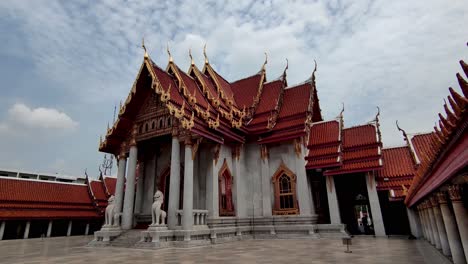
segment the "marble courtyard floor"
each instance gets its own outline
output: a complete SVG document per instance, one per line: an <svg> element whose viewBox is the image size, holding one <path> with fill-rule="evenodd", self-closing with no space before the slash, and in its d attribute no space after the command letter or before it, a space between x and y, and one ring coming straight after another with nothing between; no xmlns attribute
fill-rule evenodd
<svg viewBox="0 0 468 264"><path fill-rule="evenodd" d="M234 263L345 263L350 264L357 263L361 264L374 263L410 263L414 264L423 263L450 263L425 241L417 241L400 238L389 238L357 237L353 238L352 253L344 253L345 249L340 240L332 239L304 240L295 239L287 240L248 240L216 245L184 249L180 248L170 248L154 250L121 248L97 248L85 246L93 237L82 237L18 240L0 241L0 263L67 263L71 264L86 263L99 263L104 264L129 263L133 264L148 263L221 263L225 264Z"/></svg>

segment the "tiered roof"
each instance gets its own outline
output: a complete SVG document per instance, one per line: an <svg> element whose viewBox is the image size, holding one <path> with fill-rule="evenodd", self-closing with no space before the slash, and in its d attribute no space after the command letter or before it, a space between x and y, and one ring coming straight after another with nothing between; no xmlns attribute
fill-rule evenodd
<svg viewBox="0 0 468 264"><path fill-rule="evenodd" d="M424 153L420 158L420 165L416 171L414 179L406 197L405 202L408 206L413 206L426 196L448 181L463 169L468 166L468 133L466 133L468 125L468 83L458 72L456 76L463 95L460 94L450 87L449 90L450 94L447 98L450 106L446 103L444 104L445 116L439 113L438 125L434 127L435 133L429 138L415 145L415 149L419 149ZM464 61L460 61L461 67L468 78L468 66Z"/></svg>
<svg viewBox="0 0 468 264"><path fill-rule="evenodd" d="M287 88L286 70L280 79L272 82L266 82L266 60L259 72L245 78L233 82L229 82L213 69L205 54L205 65L200 71L193 61L187 73L183 72L174 62L171 56L165 71L154 63L145 51L145 58L130 93L125 102L121 107L118 118L112 127L108 129L105 139L100 141L100 151L116 154L120 152L120 146L129 139L130 135L135 129L135 119L145 99L152 94L156 94L163 105L176 120L175 124L178 128L219 143L241 144L250 141L266 144L295 139L306 135L306 131L312 122L322 120L315 84L315 69L311 78L302 84Z"/></svg>
<svg viewBox="0 0 468 264"><path fill-rule="evenodd" d="M88 219L99 218L103 216L101 209L107 205L107 198L109 194L106 193L107 185L100 181L92 181L85 184L77 183L67 183L37 180L6 177L0 177L0 220L13 219ZM111 179L107 183L116 182ZM114 189L115 185L110 188Z"/></svg>
<svg viewBox="0 0 468 264"><path fill-rule="evenodd" d="M379 126L378 113L376 119L368 124L347 128L343 128L343 118L342 113L337 119L324 122L314 123L311 127L309 137L307 161L306 169L326 169L324 175L332 175L371 171L380 169L382 167L381 142Z"/></svg>

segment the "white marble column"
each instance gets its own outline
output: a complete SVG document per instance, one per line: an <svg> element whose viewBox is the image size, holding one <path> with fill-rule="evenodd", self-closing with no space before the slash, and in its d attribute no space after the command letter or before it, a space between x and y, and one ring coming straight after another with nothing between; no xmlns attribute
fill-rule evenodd
<svg viewBox="0 0 468 264"><path fill-rule="evenodd" d="M438 201L436 197L431 197L430 201L431 201L433 213L434 213L435 221L438 231L440 241L442 250L442 253L446 256L450 256L450 250L446 232L441 213Z"/></svg>
<svg viewBox="0 0 468 264"><path fill-rule="evenodd" d="M265 217L271 217L272 215L272 202L271 198L272 192L272 175L270 175L269 164L269 159L268 155L265 155L261 160L261 178L262 200L262 215Z"/></svg>
<svg viewBox="0 0 468 264"><path fill-rule="evenodd" d="M452 257L454 264L466 264L466 261L464 252L456 222L455 218L453 214L448 205L446 194L441 192L437 195L443 220L445 227Z"/></svg>
<svg viewBox="0 0 468 264"><path fill-rule="evenodd" d="M169 229L174 229L177 225L177 217L176 212L179 208L180 186L180 144L178 139L175 135L172 139L171 156L169 189L168 212L168 223Z"/></svg>
<svg viewBox="0 0 468 264"><path fill-rule="evenodd" d="M85 235L84 233L85 236L89 235L89 230L90 224L88 223L90 222L86 223L85 230Z"/></svg>
<svg viewBox="0 0 468 264"><path fill-rule="evenodd" d="M377 192L376 183L376 181L373 172L370 172L365 174L367 188L370 207L372 215L372 219L374 230L376 236L384 236L386 235L381 211L380 204Z"/></svg>
<svg viewBox="0 0 468 264"><path fill-rule="evenodd" d="M462 199L462 194L460 185L450 185L449 188L449 195L452 202L454 213L456 219L457 225L464 250L465 258L468 264L468 215L467 210L464 206Z"/></svg>
<svg viewBox="0 0 468 264"><path fill-rule="evenodd" d="M340 215L339 206L337 196L334 179L334 176L330 175L331 176L323 176L325 177L327 193L328 203L329 208L330 220L331 224L340 224L342 223Z"/></svg>
<svg viewBox="0 0 468 264"><path fill-rule="evenodd" d="M139 214L143 213L142 209L144 189L144 178L145 172L144 167L144 162L140 162L138 165L138 175L135 199L135 204L134 213Z"/></svg>
<svg viewBox="0 0 468 264"><path fill-rule="evenodd" d="M137 160L138 151L135 141L131 143L130 149L127 179L125 186L125 193L123 210L122 219L122 229L127 230L131 229L133 226L133 219L134 215L133 213L135 193L135 180Z"/></svg>
<svg viewBox="0 0 468 264"><path fill-rule="evenodd" d="M235 208L235 213L238 218L243 218L247 217L247 211L245 205L243 201L245 197L244 191L242 187L241 181L243 181L242 177L241 166L241 161L244 157L244 149L239 145L234 147L232 162L233 164L233 197Z"/></svg>
<svg viewBox="0 0 468 264"><path fill-rule="evenodd" d="M407 213L410 226L411 234L417 238L421 238L422 236L421 223L421 219L419 219L419 215L417 211L417 208L413 207L414 208L405 208L407 209Z"/></svg>
<svg viewBox="0 0 468 264"><path fill-rule="evenodd" d="M51 237L52 230L53 226L53 220L49 220L48 226L46 234L46 237Z"/></svg>
<svg viewBox="0 0 468 264"><path fill-rule="evenodd" d="M423 209L423 205L421 204L419 205L418 206L418 212L420 216L421 222L421 226L423 231L423 235L426 240L429 240L428 235L426 220L425 215Z"/></svg>
<svg viewBox="0 0 468 264"><path fill-rule="evenodd" d="M5 232L6 221L1 221L0 228L0 240L3 240L4 230Z"/></svg>
<svg viewBox="0 0 468 264"><path fill-rule="evenodd" d="M67 237L70 236L71 236L72 228L72 220L70 220L68 224L67 233Z"/></svg>
<svg viewBox="0 0 468 264"><path fill-rule="evenodd" d="M115 207L117 212L122 212L123 201L124 195L124 187L125 183L126 167L127 160L126 153L126 145L122 143L121 150L121 151L118 157L119 161L118 162L118 166L117 179L115 193Z"/></svg>
<svg viewBox="0 0 468 264"><path fill-rule="evenodd" d="M306 170L304 164L305 156L303 152L305 149L299 141L295 141L295 144L299 144L301 149L300 154L295 155L296 178L297 183L296 188L297 198L299 206L300 214L302 216L310 216L315 215L315 208L312 197L311 192L309 188L309 182L307 178Z"/></svg>
<svg viewBox="0 0 468 264"><path fill-rule="evenodd" d="M30 226L31 222L29 221L27 221L26 224L24 233L23 238L23 239L27 239L29 236Z"/></svg>
<svg viewBox="0 0 468 264"><path fill-rule="evenodd" d="M423 204L423 210L425 217L426 220L425 220L427 227L428 237L428 241L431 243L429 244L435 245L434 233L432 224L431 223L429 212L430 208L427 201L424 201Z"/></svg>
<svg viewBox="0 0 468 264"><path fill-rule="evenodd" d="M224 146L220 145L215 145L212 150L204 151L200 152L199 157L206 159L207 163L206 172L206 202L206 208L208 211L208 217L213 219L219 217L219 187L218 174L220 169L222 165L222 161L219 158L220 153ZM234 183L236 180L234 178Z"/></svg>
<svg viewBox="0 0 468 264"><path fill-rule="evenodd" d="M436 222L434 212L432 208L433 206L430 200L427 201L428 207L428 209L427 209L429 217L432 233L433 242L435 246L437 249L441 249L441 245L439 233Z"/></svg>
<svg viewBox="0 0 468 264"><path fill-rule="evenodd" d="M191 230L193 226L193 169L192 148L192 144L189 140L185 140L185 149L184 157L185 155L184 163L185 164L184 171L184 180L183 201L183 205L182 228L184 230ZM186 234L184 240L190 240L190 236Z"/></svg>

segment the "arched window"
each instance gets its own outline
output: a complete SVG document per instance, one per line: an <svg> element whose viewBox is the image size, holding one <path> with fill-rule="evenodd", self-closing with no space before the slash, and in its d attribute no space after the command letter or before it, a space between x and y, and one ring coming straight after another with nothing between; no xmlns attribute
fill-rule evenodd
<svg viewBox="0 0 468 264"><path fill-rule="evenodd" d="M219 172L218 178L219 196L219 216L235 216L234 206L232 198L232 177L227 164L226 159L224 159L224 163Z"/></svg>
<svg viewBox="0 0 468 264"><path fill-rule="evenodd" d="M155 129L155 121L152 121L152 129Z"/></svg>
<svg viewBox="0 0 468 264"><path fill-rule="evenodd" d="M145 123L145 132L147 132L149 128L148 123Z"/></svg>
<svg viewBox="0 0 468 264"><path fill-rule="evenodd" d="M159 128L162 129L163 127L163 118L160 118L159 121Z"/></svg>
<svg viewBox="0 0 468 264"><path fill-rule="evenodd" d="M169 116L167 119L167 127L170 127L171 125L171 119Z"/></svg>
<svg viewBox="0 0 468 264"><path fill-rule="evenodd" d="M272 180L274 185L275 198L274 205L273 214L278 215L290 215L299 213L299 209L296 196L296 175L292 171L288 169L283 162L273 176Z"/></svg>

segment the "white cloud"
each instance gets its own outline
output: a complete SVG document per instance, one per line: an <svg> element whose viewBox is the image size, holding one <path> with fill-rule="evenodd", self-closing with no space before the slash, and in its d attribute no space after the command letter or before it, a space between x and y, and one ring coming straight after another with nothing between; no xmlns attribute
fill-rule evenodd
<svg viewBox="0 0 468 264"><path fill-rule="evenodd" d="M31 128L45 129L64 130L75 130L78 126L78 122L75 121L66 114L55 109L51 108L45 108L41 107L32 109L24 104L20 103L15 103L8 111L8 117L10 122L15 124L20 125ZM3 125L7 128L6 124ZM1 130L1 124L0 127Z"/></svg>
<svg viewBox="0 0 468 264"><path fill-rule="evenodd" d="M466 37L468 33L468 2L461 0L448 1L437 0L415 1L360 0L352 1L329 0L303 1L178 1L176 5L169 1L136 1L110 0L94 2L40 0L34 1L0 0L0 41L5 47L0 50L0 55L7 54L27 63L26 71L33 71L44 80L51 81L55 86L47 87L40 95L51 94L58 90L71 98L75 115L80 114L80 120L92 121L93 127L87 126L88 130L105 132L103 116L83 111L85 105L111 112L113 104L126 97L143 58L143 52L140 46L143 35L152 59L163 67L167 64L166 43L170 43L172 55L182 69L187 69L189 65L188 50L191 46L197 65L203 63L202 46L207 42L210 61L228 80L234 80L257 72L264 61L263 52L270 54L267 69L268 78L273 79L280 75L285 65L285 58L289 59L288 81L292 85L308 78L313 68L313 58L318 62L317 82L321 108L326 119L337 115L341 108L341 102L345 103L345 126L368 122L375 114L375 106L380 105L383 140L386 145L403 144L402 137L395 127L395 119L409 132L430 131L438 111L442 111L442 100L448 93L446 86L456 86L455 72L459 71L458 59L466 59ZM81 136L82 146L96 142L96 132ZM11 131L13 123L9 120L0 124L0 131ZM66 127L75 127L73 119L63 118ZM38 125L26 117L23 123ZM12 91L12 97L22 98ZM28 114L38 109L29 109Z"/></svg>

